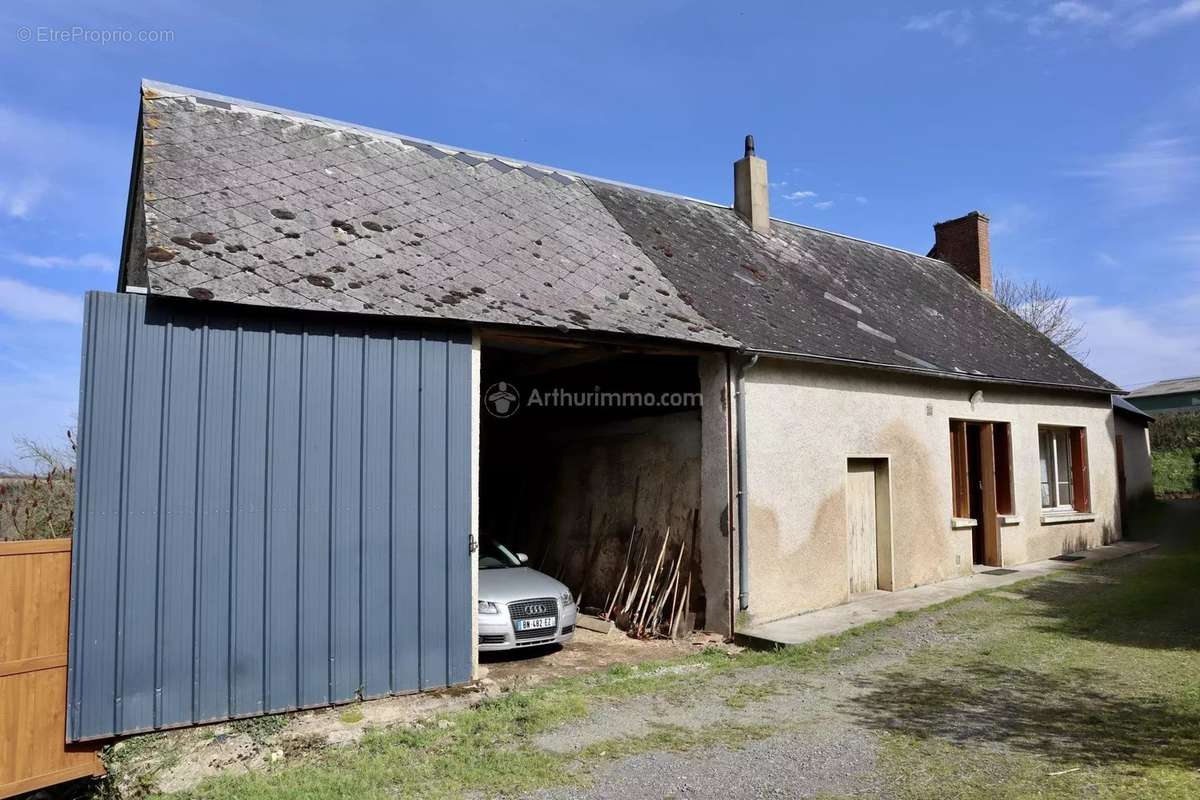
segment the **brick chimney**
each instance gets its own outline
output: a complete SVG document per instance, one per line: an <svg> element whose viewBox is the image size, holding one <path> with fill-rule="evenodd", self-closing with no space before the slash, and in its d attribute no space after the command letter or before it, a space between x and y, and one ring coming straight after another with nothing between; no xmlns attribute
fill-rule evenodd
<svg viewBox="0 0 1200 800"><path fill-rule="evenodd" d="M746 135L745 140L745 153L743 158L734 163L734 179L735 187L734 210L755 232L770 235L767 166L766 160L756 157L753 135Z"/></svg>
<svg viewBox="0 0 1200 800"><path fill-rule="evenodd" d="M934 224L935 244L929 255L949 263L959 272L973 281L990 294L993 290L993 285L988 228L990 218L977 211L973 211L962 217Z"/></svg>

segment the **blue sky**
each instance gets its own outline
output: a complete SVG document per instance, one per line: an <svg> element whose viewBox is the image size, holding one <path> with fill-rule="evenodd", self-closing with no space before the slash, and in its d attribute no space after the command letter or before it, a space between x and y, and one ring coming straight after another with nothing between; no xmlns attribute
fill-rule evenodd
<svg viewBox="0 0 1200 800"><path fill-rule="evenodd" d="M833 4L760 2L743 11L731 3L667 1L429 3L253 3L9 0L0 9L0 464L11 461L13 434L50 438L72 423L77 397L82 292L115 286L140 79L151 78L721 202L731 200L731 165L749 131L770 168L772 215L918 251L929 249L932 223L977 208L991 215L994 266L1023 278L1039 277L1075 299L1076 316L1087 326L1090 367L1126 386L1200 370L1200 0L1110 0L1051 2Z"/></svg>

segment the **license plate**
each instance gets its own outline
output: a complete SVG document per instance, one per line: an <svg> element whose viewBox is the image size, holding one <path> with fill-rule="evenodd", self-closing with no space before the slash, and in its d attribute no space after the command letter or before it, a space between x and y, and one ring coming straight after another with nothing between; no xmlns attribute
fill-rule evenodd
<svg viewBox="0 0 1200 800"><path fill-rule="evenodd" d="M553 628L556 623L556 617L544 617L540 618L535 618L520 620L516 620L516 630L522 631L538 629Z"/></svg>

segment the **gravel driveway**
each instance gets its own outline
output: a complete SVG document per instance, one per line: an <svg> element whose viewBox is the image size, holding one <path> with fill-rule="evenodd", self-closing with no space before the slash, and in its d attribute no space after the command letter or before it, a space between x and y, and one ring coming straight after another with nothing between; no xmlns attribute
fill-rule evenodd
<svg viewBox="0 0 1200 800"><path fill-rule="evenodd" d="M905 662L911 655L934 647L963 645L978 639L978 632L945 628L943 624L951 609L930 612L864 639L850 641L833 659L833 669L814 674L777 667L762 667L716 676L690 696L643 697L597 706L586 719L537 737L536 745L556 753L575 752L620 737L644 737L659 729L703 730L718 727L752 726L773 731L761 738L749 736L742 745L704 747L680 752L658 751L612 760L593 768L591 788L542 791L528 796L542 800L576 798L628 800L635 798L717 799L875 795L878 791L877 760L880 733L863 725L852 711L856 701L870 691L868 678ZM957 613L970 603L986 608L988 599L973 599L950 607ZM738 702L747 693L755 699Z"/></svg>

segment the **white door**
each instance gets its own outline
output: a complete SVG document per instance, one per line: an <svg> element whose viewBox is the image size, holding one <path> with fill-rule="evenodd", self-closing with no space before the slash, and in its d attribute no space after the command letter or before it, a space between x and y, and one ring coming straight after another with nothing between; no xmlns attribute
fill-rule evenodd
<svg viewBox="0 0 1200 800"><path fill-rule="evenodd" d="M877 528L876 513L876 476L874 462L866 460L850 460L848 464L847 487L847 508L850 593L857 593L875 590L878 586Z"/></svg>

